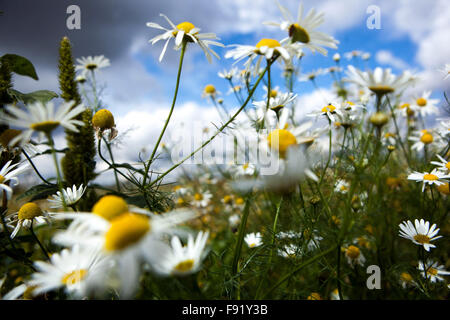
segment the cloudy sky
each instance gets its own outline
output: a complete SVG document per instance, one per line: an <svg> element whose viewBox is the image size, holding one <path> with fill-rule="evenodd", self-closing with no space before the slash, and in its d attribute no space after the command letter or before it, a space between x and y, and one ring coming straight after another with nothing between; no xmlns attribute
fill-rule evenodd
<svg viewBox="0 0 450 320"><path fill-rule="evenodd" d="M111 60L111 66L102 70L98 80L104 85L103 102L114 113L119 131L128 131L126 146L117 151L119 160L137 160L137 150L151 147L167 115L174 87L179 52L169 49L162 62L157 62L164 43L151 44L147 42L161 31L146 27L146 22L155 22L167 27L166 21L158 15L163 12L176 24L188 20L204 32L215 32L225 45L236 44L255 44L261 37L282 39L284 34L274 28L261 24L265 21L280 21L281 15L274 0L193 0L189 1L169 0L97 0L67 1L0 0L0 10L4 12L0 17L0 54L15 53L27 57L34 63L40 80L36 81L18 75L14 80L15 88L23 92L44 89L58 91L57 75L58 45L62 36L68 36L72 42L74 57L104 55ZM319 29L334 36L340 43L337 50L330 50L327 57L317 54L308 54L302 63L302 70L306 72L332 65L331 56L337 52L343 54L352 50L361 50L370 53L372 57L364 67L372 68L376 66L389 67L396 73L400 73L405 69L411 69L423 79L415 88L418 92L426 88L434 91L434 96L442 98L442 91L449 89L449 82L442 81L442 75L439 71L450 58L450 43L447 38L450 33L450 3L446 0L370 0L318 0L304 2L306 11L314 6L317 10L325 13L325 22ZM201 98L202 90L206 84L213 83L224 95L225 101L230 108L236 108L237 104L232 95L226 95L228 89L226 81L216 76L217 72L230 67L233 61L222 58L227 49L216 49L222 59L209 64L199 48L189 46L182 74L181 87L173 124L168 128L173 131L180 122L190 122L210 127L219 121L216 111L209 102ZM310 83L302 82L297 88L300 95L299 103L306 105L305 110L313 108L319 95ZM66 26L67 6L77 4L81 10L81 30L68 30ZM366 22L369 16L367 10L370 5L379 6L381 15L381 29L367 29ZM279 0L281 4L289 9L295 17L299 0ZM323 93L329 92L331 81L318 79Z"/></svg>

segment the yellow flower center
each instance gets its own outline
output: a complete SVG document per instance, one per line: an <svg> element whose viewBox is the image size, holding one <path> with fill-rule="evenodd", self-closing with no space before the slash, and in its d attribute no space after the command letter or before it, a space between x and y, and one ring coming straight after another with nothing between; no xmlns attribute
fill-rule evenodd
<svg viewBox="0 0 450 320"><path fill-rule="evenodd" d="M197 201L203 200L203 195L199 193L197 193L194 195L194 199Z"/></svg>
<svg viewBox="0 0 450 320"><path fill-rule="evenodd" d="M60 122L58 121L48 120L50 121L45 121L37 123L34 123L30 125L30 128L36 131L42 131L40 132L50 133L60 125Z"/></svg>
<svg viewBox="0 0 450 320"><path fill-rule="evenodd" d="M0 143L4 148L8 148L10 141L22 132L21 130L10 129L6 129L0 136Z"/></svg>
<svg viewBox="0 0 450 320"><path fill-rule="evenodd" d="M442 184L438 186L437 185L437 190L442 193L448 195L450 195L450 185L449 183L446 183Z"/></svg>
<svg viewBox="0 0 450 320"><path fill-rule="evenodd" d="M321 109L321 110L323 113L330 112L334 112L336 109L336 107L330 104L326 106Z"/></svg>
<svg viewBox="0 0 450 320"><path fill-rule="evenodd" d="M106 109L102 109L98 111L97 111L93 117L92 120L92 125L103 130L106 129L111 129L115 124L114 117L110 111Z"/></svg>
<svg viewBox="0 0 450 320"><path fill-rule="evenodd" d="M421 136L420 141L424 143L424 144L428 144L432 143L434 139L432 135L430 133L426 133Z"/></svg>
<svg viewBox="0 0 450 320"><path fill-rule="evenodd" d="M18 219L21 220L28 219L32 219L36 217L44 215L43 214L43 213L39 206L34 203L30 202L29 202L25 204L19 209L18 215Z"/></svg>
<svg viewBox="0 0 450 320"><path fill-rule="evenodd" d="M269 147L273 148L278 150L282 156L284 156L288 148L289 147L298 143L295 137L290 131L283 129L277 129L273 131L268 135L268 141Z"/></svg>
<svg viewBox="0 0 450 320"><path fill-rule="evenodd" d="M235 202L237 205L242 205L244 203L244 199L240 197L241 198L237 198Z"/></svg>
<svg viewBox="0 0 450 320"><path fill-rule="evenodd" d="M411 282L413 279L411 275L408 273L404 272L400 275L400 279L405 282Z"/></svg>
<svg viewBox="0 0 450 320"><path fill-rule="evenodd" d="M204 91L207 94L214 94L216 91L215 87L213 85L209 84L205 86Z"/></svg>
<svg viewBox="0 0 450 320"><path fill-rule="evenodd" d="M192 23L188 22L182 22L176 26L178 30L181 30L185 32L185 33L189 33L191 30L195 28L195 27Z"/></svg>
<svg viewBox="0 0 450 320"><path fill-rule="evenodd" d="M422 244L426 244L430 243L430 238L427 236L422 234L418 234L414 236L414 241L415 239L418 243Z"/></svg>
<svg viewBox="0 0 450 320"><path fill-rule="evenodd" d="M249 164L247 163L246 163L242 166L244 170L248 169L249 168Z"/></svg>
<svg viewBox="0 0 450 320"><path fill-rule="evenodd" d="M183 261L177 264L174 268L176 270L180 272L186 272L191 271L194 265L194 259L189 259L184 261Z"/></svg>
<svg viewBox="0 0 450 320"><path fill-rule="evenodd" d="M229 195L225 195L223 199L223 201L226 205L227 204L231 203L232 199L233 198Z"/></svg>
<svg viewBox="0 0 450 320"><path fill-rule="evenodd" d="M281 47L280 43L276 40L275 39L271 39L263 38L265 39L261 39L256 45L257 48L260 48L266 46L270 48Z"/></svg>
<svg viewBox="0 0 450 320"><path fill-rule="evenodd" d="M307 300L322 300L322 299L319 293L315 292L311 293L308 297Z"/></svg>
<svg viewBox="0 0 450 320"><path fill-rule="evenodd" d="M292 38L293 42L297 42L308 43L310 42L310 37L307 31L297 23L293 23L295 24L291 24L288 31L289 32L289 36Z"/></svg>
<svg viewBox="0 0 450 320"><path fill-rule="evenodd" d="M61 281L64 285L69 286L74 285L80 282L87 274L87 270L85 269L78 269L80 270L75 270L71 272L66 274L62 279Z"/></svg>
<svg viewBox="0 0 450 320"><path fill-rule="evenodd" d="M113 219L109 228L105 235L105 242L104 246L107 251L115 251L124 249L136 243L140 240L150 231L151 227L149 218L145 217L146 216L130 213L125 213Z"/></svg>
<svg viewBox="0 0 450 320"><path fill-rule="evenodd" d="M423 177L424 180L433 181L439 180L438 179L438 177L436 175L432 174L425 174Z"/></svg>
<svg viewBox="0 0 450 320"><path fill-rule="evenodd" d="M350 258L354 260L358 258L360 255L360 251L358 247L351 245L347 248L346 253L346 255Z"/></svg>
<svg viewBox="0 0 450 320"><path fill-rule="evenodd" d="M405 108L409 108L410 106L410 104L409 103L405 103L401 105L400 104L399 108L404 109Z"/></svg>
<svg viewBox="0 0 450 320"><path fill-rule="evenodd" d="M450 162L447 162L445 165L445 166L449 171L450 169ZM0 181L0 183L1 183L1 182Z"/></svg>
<svg viewBox="0 0 450 320"><path fill-rule="evenodd" d="M347 189L348 188L344 185L341 185L340 190L342 191L346 191Z"/></svg>
<svg viewBox="0 0 450 320"><path fill-rule="evenodd" d="M376 94L381 95L387 94L393 92L394 90L395 89L389 86L381 85L376 85L374 86L369 86L369 89Z"/></svg>
<svg viewBox="0 0 450 320"><path fill-rule="evenodd" d="M426 99L421 97L420 99L419 97L416 101L417 105L421 107L423 107L427 105L427 101Z"/></svg>
<svg viewBox="0 0 450 320"><path fill-rule="evenodd" d="M94 206L92 210L93 213L106 219L110 221L115 218L124 213L128 212L128 206L124 199L120 197L113 195L108 195L101 198Z"/></svg>
<svg viewBox="0 0 450 320"><path fill-rule="evenodd" d="M2 184L6 179L4 176L0 175L0 184Z"/></svg>
<svg viewBox="0 0 450 320"><path fill-rule="evenodd" d="M429 267L427 271L428 274L435 276L438 274L438 270L432 267Z"/></svg>
<svg viewBox="0 0 450 320"><path fill-rule="evenodd" d="M270 91L270 96L271 98L275 98L276 97L278 93L277 90L273 89Z"/></svg>

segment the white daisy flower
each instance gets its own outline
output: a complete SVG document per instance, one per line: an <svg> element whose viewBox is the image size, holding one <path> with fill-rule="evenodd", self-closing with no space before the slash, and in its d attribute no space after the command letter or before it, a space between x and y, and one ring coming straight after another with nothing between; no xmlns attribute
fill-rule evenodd
<svg viewBox="0 0 450 320"><path fill-rule="evenodd" d="M11 165L12 159L4 165L0 171L0 190L6 193L7 200L11 199L13 192L11 186L15 186L19 184L18 176L30 168L28 164L19 165L18 163Z"/></svg>
<svg viewBox="0 0 450 320"><path fill-rule="evenodd" d="M359 248L353 245L351 245L344 249L345 253L345 258L346 256L347 261L352 268L357 264L361 266L363 266L366 260Z"/></svg>
<svg viewBox="0 0 450 320"><path fill-rule="evenodd" d="M91 56L78 58L77 60L77 64L75 68L76 71L81 71L81 78L77 78L77 81L82 82L80 81L86 80L86 74L89 72L93 72L100 69L110 66L110 60L103 55L99 56L95 56L93 57Z"/></svg>
<svg viewBox="0 0 450 320"><path fill-rule="evenodd" d="M37 287L33 291L33 295L37 295L64 287L66 293L75 297L80 298L89 296L94 290L98 290L99 286L104 286L105 272L110 266L110 261L97 250L90 248L81 248L77 244L71 249L65 249L58 253L52 254L49 262L38 261L34 263L38 271L32 275L32 279L29 281L29 285Z"/></svg>
<svg viewBox="0 0 450 320"><path fill-rule="evenodd" d="M344 56L347 60L351 60L355 58L360 57L363 55L363 52L359 50L354 50L344 53Z"/></svg>
<svg viewBox="0 0 450 320"><path fill-rule="evenodd" d="M328 119L332 122L338 121L335 115L341 116L342 118L343 114L342 111L340 107L340 104L336 102L332 102L327 105L323 107L322 107L320 111L310 112L312 113L307 114L307 116L316 117L323 115L327 116Z"/></svg>
<svg viewBox="0 0 450 320"><path fill-rule="evenodd" d="M297 19L295 20L287 9L281 6L277 0L277 4L284 18L281 23L271 22L264 22L264 24L279 27L279 28L288 32L289 37L282 40L282 43L289 41L292 43L301 43L303 47L309 48L313 53L317 51L326 56L328 51L322 47L324 46L336 49L339 42L332 37L324 33L314 30L324 22L323 13L317 13L313 7L303 18L303 3L299 4Z"/></svg>
<svg viewBox="0 0 450 320"><path fill-rule="evenodd" d="M413 278L409 273L405 272L402 272L400 276L399 281L403 289L405 289L409 287L413 287L417 286L417 284L413 279Z"/></svg>
<svg viewBox="0 0 450 320"><path fill-rule="evenodd" d="M249 248L254 248L262 245L262 237L260 233L258 232L256 233L250 233L245 236L244 239Z"/></svg>
<svg viewBox="0 0 450 320"><path fill-rule="evenodd" d="M297 96L297 94L289 93L279 93L274 97L270 97L269 100L268 109L267 106L267 99L259 101L253 102L253 104L261 111L257 111L257 114L264 114L264 112L269 112L269 110L273 111L274 112L272 117L275 116L276 118L276 112L277 112L289 104L294 102Z"/></svg>
<svg viewBox="0 0 450 320"><path fill-rule="evenodd" d="M221 92L216 90L215 86L211 84L209 84L205 86L202 93L202 98L206 98L209 97L213 99L217 98L216 97L221 95Z"/></svg>
<svg viewBox="0 0 450 320"><path fill-rule="evenodd" d="M425 146L427 146L431 144L435 141L435 136L434 136L432 131L425 129L419 131L415 131L412 136L408 137L408 140L416 142L412 145L412 149L419 151L423 150Z"/></svg>
<svg viewBox="0 0 450 320"><path fill-rule="evenodd" d="M160 14L160 16L164 17L172 29L165 28L156 23L150 22L146 24L149 27L164 30L164 33L153 38L149 41L152 45L161 40L167 40L160 55L159 60L161 62L166 51L170 39L175 38L175 49L180 49L183 41L196 43L201 47L209 62L212 62L211 53L217 58L220 59L216 52L209 48L209 45L224 47L223 44L213 40L221 40L213 33L205 33L201 34L199 33L200 29L196 27L190 22L183 22L175 26L173 22L164 14Z"/></svg>
<svg viewBox="0 0 450 320"><path fill-rule="evenodd" d="M438 133L442 136L445 137L450 134L450 118L439 118L438 121L440 121L439 126L437 129Z"/></svg>
<svg viewBox="0 0 450 320"><path fill-rule="evenodd" d="M219 72L218 71L218 76L225 79L230 80L234 78L240 77L239 76L240 72L238 68L236 67L232 67L232 68L228 70L224 69L223 71Z"/></svg>
<svg viewBox="0 0 450 320"><path fill-rule="evenodd" d="M429 258L425 264L423 261L419 261L417 269L421 271L421 275L425 278L425 271L426 273L426 278L433 282L433 283L439 281L445 281L445 279L441 276L444 275L450 275L449 271L444 270L444 265L439 265L439 263L430 259ZM425 268L427 270L424 270L424 266Z"/></svg>
<svg viewBox="0 0 450 320"><path fill-rule="evenodd" d="M229 217L228 222L231 228L233 229L237 227L240 223L241 218L240 218L239 214L234 214Z"/></svg>
<svg viewBox="0 0 450 320"><path fill-rule="evenodd" d="M332 58L334 61L339 62L341 59L341 55L339 53L335 53Z"/></svg>
<svg viewBox="0 0 450 320"><path fill-rule="evenodd" d="M9 225L13 225L16 224L12 233L10 237L14 238L21 229L23 227L28 229L32 226L36 226L47 223L50 223L50 215L46 212L42 210L39 206L32 202L28 202L21 206L18 212L12 214L8 216Z"/></svg>
<svg viewBox="0 0 450 320"><path fill-rule="evenodd" d="M396 144L396 138L395 140L396 134L391 132L387 132L382 136L381 141L382 145L387 147L388 146L395 146Z"/></svg>
<svg viewBox="0 0 450 320"><path fill-rule="evenodd" d="M430 227L430 223L427 221L415 219L415 223L414 226L410 220L402 222L399 226L401 230L399 235L402 237L410 240L414 243L418 245L422 245L426 251L430 251L430 248L435 248L436 246L430 243L430 242L440 238L443 236L436 236L440 229L434 224Z"/></svg>
<svg viewBox="0 0 450 320"><path fill-rule="evenodd" d="M444 80L445 80L450 77L450 63L447 63L443 68L438 71L441 71L444 75L443 81Z"/></svg>
<svg viewBox="0 0 450 320"><path fill-rule="evenodd" d="M441 171L448 172L450 171L450 161L448 161L442 157L438 154L435 155L439 158L440 162L436 161L431 161L431 163L439 167L437 169Z"/></svg>
<svg viewBox="0 0 450 320"><path fill-rule="evenodd" d="M417 182L423 182L423 186L422 191L422 193L425 189L426 184L430 185L430 186L434 184L438 186L445 184L450 177L450 175L447 175L436 169L433 169L432 171L428 173L428 172L421 173L416 171L412 173L408 176L408 180L414 180Z"/></svg>
<svg viewBox="0 0 450 320"><path fill-rule="evenodd" d="M303 82L310 81L314 81L317 76L326 74L327 73L327 69L319 68L319 69L311 71L311 72L303 74L299 77L299 81Z"/></svg>
<svg viewBox="0 0 450 320"><path fill-rule="evenodd" d="M281 239L285 239L300 238L303 234L301 232L287 231L280 231L276 236Z"/></svg>
<svg viewBox="0 0 450 320"><path fill-rule="evenodd" d="M339 179L336 184L334 190L336 192L340 193L345 194L349 191L350 187L350 183L348 181L341 179Z"/></svg>
<svg viewBox="0 0 450 320"><path fill-rule="evenodd" d="M208 252L205 248L205 246L210 232L202 232L202 231L197 234L195 241L192 236L189 234L186 246L183 246L180 240L177 236L172 237L171 242L171 247L168 247L160 251L160 254L152 265L154 271L160 275L169 276L169 275L182 276L197 272L201 268L201 264Z"/></svg>
<svg viewBox="0 0 450 320"><path fill-rule="evenodd" d="M419 113L423 116L438 114L439 113L439 109L437 106L438 102L439 104L439 99L430 99L431 91L426 91L421 94L423 95L418 95L414 96L413 100L410 104L410 108Z"/></svg>
<svg viewBox="0 0 450 320"><path fill-rule="evenodd" d="M53 241L61 245L69 246L78 245L99 248L103 254L115 261L115 271L120 280L120 298L130 298L137 287L140 271L140 264L145 261L152 265L160 256L161 248L168 246L161 241L165 234L183 233L175 227L197 216L193 211L178 209L162 214L155 215L145 210L136 208L130 210L125 203L121 204L120 197L111 196L107 198L103 197L93 208L93 212L61 213L56 217L62 219L74 219L66 230L55 234ZM134 213L129 211L138 211L141 213Z"/></svg>
<svg viewBox="0 0 450 320"><path fill-rule="evenodd" d="M273 39L263 38L254 46L248 45L230 45L230 47L235 47L235 49L230 50L225 54L225 58L231 58L236 59L235 63L236 63L247 57L249 58L244 64L247 70L249 69L253 61L257 59L255 66L255 70L259 71L262 58L264 57L268 60L280 56L286 61L290 59L290 56L288 50L280 44L277 40Z"/></svg>
<svg viewBox="0 0 450 320"><path fill-rule="evenodd" d="M80 200L87 188L88 187L83 187L82 183L78 189L74 184L72 188L69 188L63 189L63 194L62 196L60 191L57 191L56 195L52 195L53 199L48 199L48 200L51 204L50 208L62 208L63 206L63 202L62 198L64 197L66 205L70 206L76 203Z"/></svg>
<svg viewBox="0 0 450 320"><path fill-rule="evenodd" d="M285 258L294 258L299 255L300 251L300 248L297 246L293 244L290 244L283 246L283 249L279 249L277 250L278 254L279 255Z"/></svg>
<svg viewBox="0 0 450 320"><path fill-rule="evenodd" d="M369 60L371 56L371 54L367 52L365 52L361 55L361 59L365 61Z"/></svg>
<svg viewBox="0 0 450 320"><path fill-rule="evenodd" d="M56 112L52 101L45 103L37 101L27 106L27 112L22 110L16 106L6 106L7 114L4 111L0 116L0 123L7 124L11 126L15 126L26 129L10 141L10 145L14 145L18 142L27 143L31 138L34 131L39 132L41 138L45 137L46 132L48 134L61 125L62 126L69 131L78 132L77 125L83 125L83 121L76 120L72 119L85 110L85 106L81 104L77 106L74 106L74 102L63 102Z"/></svg>
<svg viewBox="0 0 450 320"><path fill-rule="evenodd" d="M250 176L254 174L256 170L256 166L254 164L250 163L245 163L242 165L237 165L234 171L236 176Z"/></svg>
<svg viewBox="0 0 450 320"><path fill-rule="evenodd" d="M209 205L212 195L209 191L206 191L202 193L196 193L194 194L194 198L192 202L192 205L197 206L195 207L203 208Z"/></svg>
<svg viewBox="0 0 450 320"><path fill-rule="evenodd" d="M392 74L390 68L384 69L377 67L373 72L369 71L365 72L357 69L349 64L347 72L348 79L347 77L346 81L353 82L363 87L366 87L376 94L381 95L387 94L392 92L401 90L413 80L410 74L406 72L399 76Z"/></svg>

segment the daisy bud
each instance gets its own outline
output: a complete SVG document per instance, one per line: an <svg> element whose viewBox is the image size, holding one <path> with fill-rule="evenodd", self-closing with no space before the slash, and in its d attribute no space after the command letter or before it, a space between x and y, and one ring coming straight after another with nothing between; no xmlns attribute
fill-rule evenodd
<svg viewBox="0 0 450 320"><path fill-rule="evenodd" d="M385 113L381 112L376 112L370 116L370 122L374 125L378 127L382 127L383 126L387 123L389 119L387 115Z"/></svg>

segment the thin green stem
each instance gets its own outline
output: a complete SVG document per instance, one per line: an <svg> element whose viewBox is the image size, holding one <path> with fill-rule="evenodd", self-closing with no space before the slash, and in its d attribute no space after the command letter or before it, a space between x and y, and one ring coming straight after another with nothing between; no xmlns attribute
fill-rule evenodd
<svg viewBox="0 0 450 320"><path fill-rule="evenodd" d="M47 251L43 245L38 238L33 229L33 226L34 220L32 220L30 228L30 233L31 231L32 236L37 243L44 254L48 261L50 261L50 259L49 255Z"/></svg>
<svg viewBox="0 0 450 320"><path fill-rule="evenodd" d="M64 211L67 211L67 207L66 200L64 196L63 188L62 177L57 157L53 139L51 135L51 133L46 133L49 145L50 145L53 159L54 162L57 175L57 181L59 189L60 192L62 196L61 197L62 202Z"/></svg>
<svg viewBox="0 0 450 320"><path fill-rule="evenodd" d="M22 149L22 153L24 154L27 159L38 176L43 182L49 185L52 185L52 183L48 182L40 173L29 156L25 151L25 150Z"/></svg>
<svg viewBox="0 0 450 320"><path fill-rule="evenodd" d="M102 137L107 147L107 149L109 153L111 160L112 165L115 165L115 163L113 155L111 148L110 143L108 143L104 137ZM121 192L120 184L119 181L118 176L116 170L114 170L114 174L115 178L116 186L119 192Z"/></svg>

